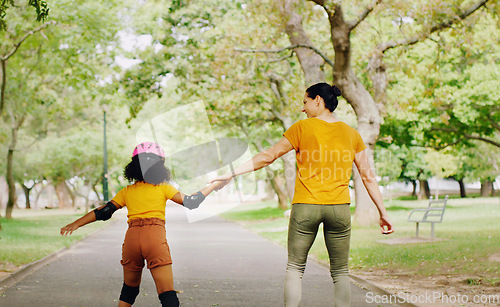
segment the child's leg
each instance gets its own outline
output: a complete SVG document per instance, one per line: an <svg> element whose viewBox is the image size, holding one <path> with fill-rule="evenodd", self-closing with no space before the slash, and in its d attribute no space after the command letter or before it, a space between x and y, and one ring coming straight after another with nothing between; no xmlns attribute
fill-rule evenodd
<svg viewBox="0 0 500 307"><path fill-rule="evenodd" d="M160 294L166 291L170 291L174 290L173 278L172 265L170 264L168 265L164 265L160 266L150 269L151 273L152 276L155 282L158 294Z"/></svg>
<svg viewBox="0 0 500 307"><path fill-rule="evenodd" d="M142 270L140 271L131 271L123 267L124 279L124 284L122 288L122 291L120 296L119 307L127 307L131 306L135 301L135 299L139 293L139 288L141 281Z"/></svg>
<svg viewBox="0 0 500 307"><path fill-rule="evenodd" d="M175 307L179 306L179 302L176 293L174 289L172 268L172 264L159 266L151 269L150 270L153 278L155 282L158 294L163 307L167 306L170 307Z"/></svg>
<svg viewBox="0 0 500 307"><path fill-rule="evenodd" d="M140 271L133 271L129 270L124 267L123 269L124 277L124 281L128 286L135 287L139 286L141 282L142 270Z"/></svg>

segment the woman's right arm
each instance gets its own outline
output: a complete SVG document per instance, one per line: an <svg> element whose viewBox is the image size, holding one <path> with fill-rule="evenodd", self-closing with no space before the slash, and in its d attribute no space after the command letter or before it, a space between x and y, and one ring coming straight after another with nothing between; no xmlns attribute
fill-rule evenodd
<svg viewBox="0 0 500 307"><path fill-rule="evenodd" d="M380 225L384 234L389 234L394 231L394 227L388 216L386 209L383 203L383 199L379 189L378 183L372 170L370 166L366 152L366 150L363 150L355 155L354 163L355 163L364 185L370 197L376 206L379 212L380 218ZM384 226L388 228L385 230Z"/></svg>

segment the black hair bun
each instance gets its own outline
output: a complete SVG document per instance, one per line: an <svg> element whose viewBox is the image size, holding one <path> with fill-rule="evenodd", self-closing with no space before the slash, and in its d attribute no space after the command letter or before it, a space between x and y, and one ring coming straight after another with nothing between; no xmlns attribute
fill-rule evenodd
<svg viewBox="0 0 500 307"><path fill-rule="evenodd" d="M332 84L331 88L333 95L337 97L341 96L342 94L340 90L337 86L333 85Z"/></svg>

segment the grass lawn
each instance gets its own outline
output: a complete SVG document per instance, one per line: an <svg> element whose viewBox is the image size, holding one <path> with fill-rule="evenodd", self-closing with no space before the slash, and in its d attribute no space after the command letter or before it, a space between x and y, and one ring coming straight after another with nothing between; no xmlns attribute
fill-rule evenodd
<svg viewBox="0 0 500 307"><path fill-rule="evenodd" d="M13 218L9 220L1 218L2 231L0 231L0 271L11 271L18 267L40 259L62 248L67 247L91 233L103 227L107 223L93 223L79 229L70 236L64 237L60 235L60 228L83 215L83 213L77 214L73 213L59 214L49 215L45 212L41 212L38 216L35 211Z"/></svg>
<svg viewBox="0 0 500 307"><path fill-rule="evenodd" d="M500 202L498 198L449 199L442 225L436 223L435 236L445 241L414 244L388 245L377 242L395 237L402 238L415 236L415 223L407 222L409 211L414 208L423 208L427 206L428 201L418 201L396 200L385 203L396 229L395 233L385 236L381 234L378 226L368 227L353 226L351 242L350 266L353 271L368 271L374 269L403 272L414 275L425 276L436 274L458 274L470 276L470 283L480 282L484 284L496 286L500 285L499 262L491 258L492 255L500 256ZM223 218L240 222L246 227L285 247L288 219L283 216L284 211L277 209L274 203L268 202L254 206L242 206L221 215ZM323 263L328 264L328 258L321 229L311 249L310 255ZM430 224L421 223L420 237L430 236Z"/></svg>

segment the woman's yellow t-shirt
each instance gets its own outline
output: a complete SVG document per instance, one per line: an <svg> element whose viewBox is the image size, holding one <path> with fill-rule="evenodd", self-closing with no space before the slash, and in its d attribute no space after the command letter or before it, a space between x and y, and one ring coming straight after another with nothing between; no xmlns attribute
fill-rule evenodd
<svg viewBox="0 0 500 307"><path fill-rule="evenodd" d="M352 165L356 153L367 148L358 131L343 122L335 122L331 123L315 118L310 118L296 122L283 135L289 140L296 152L297 170L294 195L292 203L321 204L343 204L350 203L350 197L348 187L352 172Z"/></svg>
<svg viewBox="0 0 500 307"><path fill-rule="evenodd" d="M165 220L165 211L166 201L179 192L175 187L167 183L156 185L143 182L136 182L135 184L129 185L118 192L112 201L120 206L120 208L127 206L128 212L128 220L140 218L159 218Z"/></svg>

